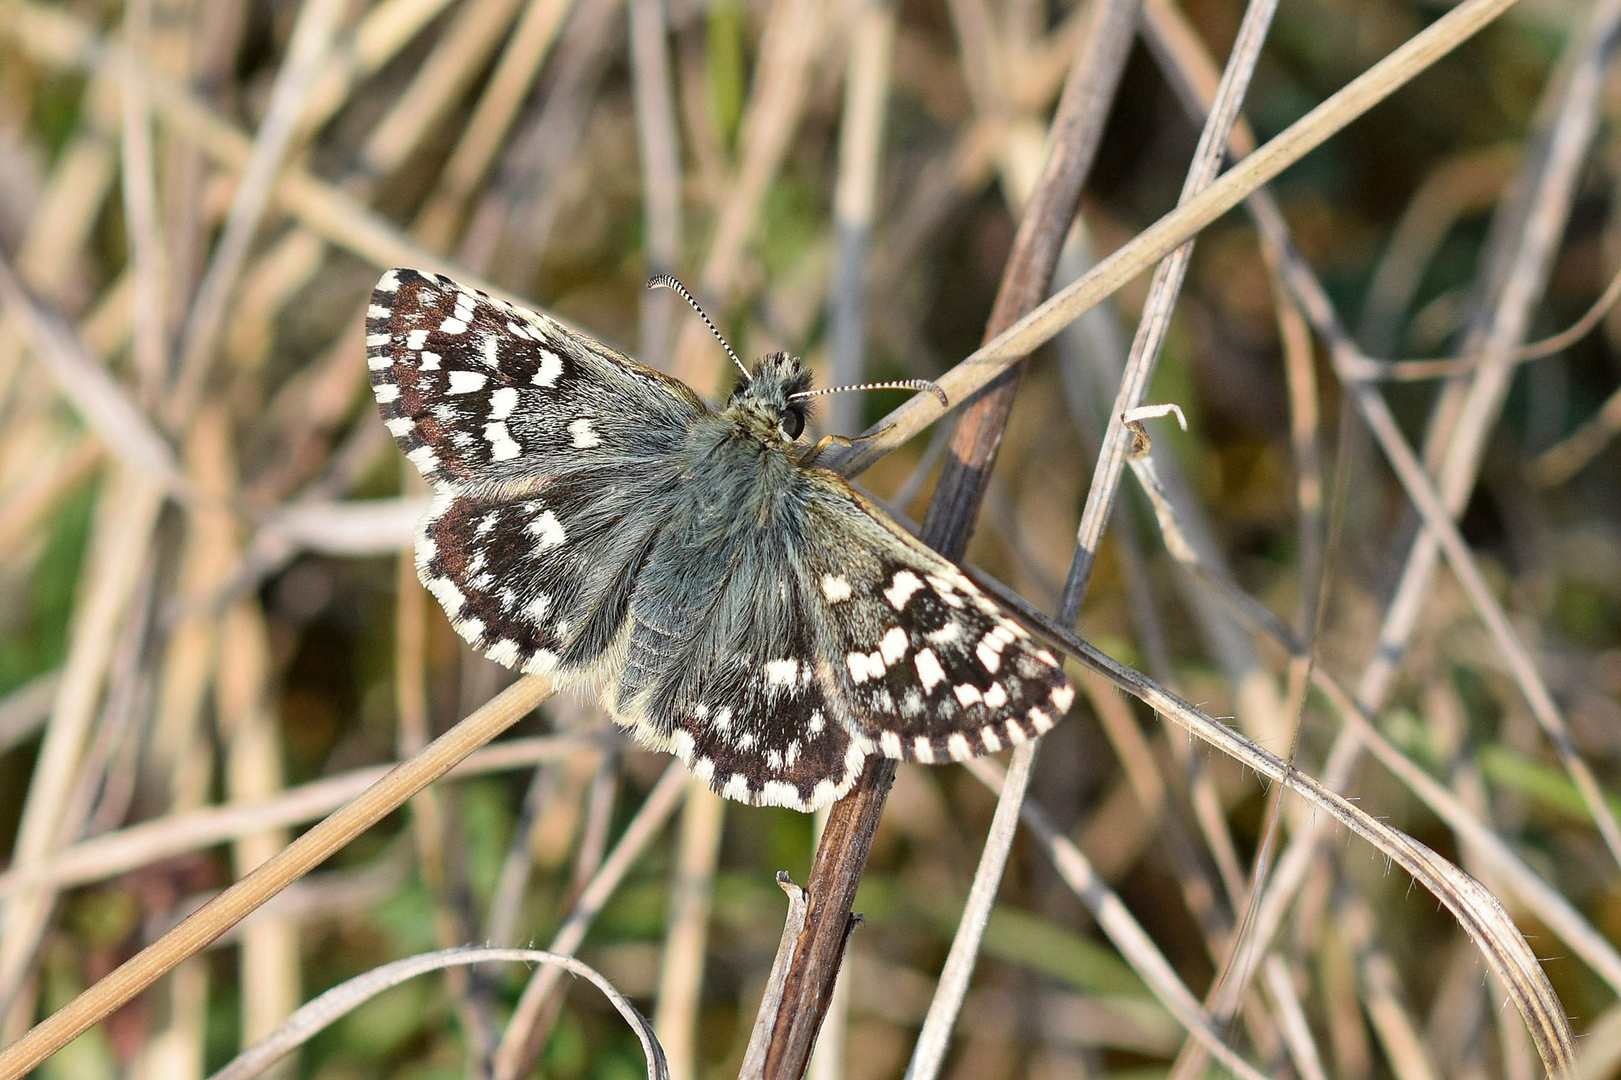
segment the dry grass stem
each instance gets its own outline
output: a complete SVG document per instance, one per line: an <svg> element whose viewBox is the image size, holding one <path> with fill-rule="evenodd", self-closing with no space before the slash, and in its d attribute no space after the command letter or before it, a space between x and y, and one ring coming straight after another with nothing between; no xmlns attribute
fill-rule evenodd
<svg viewBox="0 0 1621 1080"><path fill-rule="evenodd" d="M0 763L9 854L0 876L0 1079L35 1073L158 1078L416 1075L894 1080L1234 1075L1369 1078L1609 1076L1621 1058L1621 960L1605 905L1621 872L1621 524L1616 521L1621 226L1602 116L1621 33L1621 0L1571 4L1114 0L748 0L390 0L76 5L0 2ZM617 732L590 693L561 695L468 649L419 581L416 529L430 493L378 416L365 362L372 283L391 265L426 268L557 316L708 394L735 374L700 322L649 274L687 282L744 358L786 348L829 385L940 383L949 402L887 390L817 399L812 432L870 435L821 455L1049 639L1080 694L1064 724L992 762L928 769L874 755L852 793L816 816L724 804L676 763ZM793 754L775 718L731 715L738 752ZM544 619L522 571L468 587ZM439 537L484 558L522 536ZM564 970L591 977L608 996L568 994ZM820 630L804 663L840 666Z"/></svg>
<svg viewBox="0 0 1621 1080"><path fill-rule="evenodd" d="M604 975L571 956L535 949L488 947L463 947L416 956L388 964L341 984L309 1002L270 1035L211 1076L210 1080L248 1080L369 999L420 974L462 966L504 961L557 969L585 978L600 988L636 1033L645 1054L648 1080L666 1080L672 1075L652 1025Z"/></svg>
<svg viewBox="0 0 1621 1080"><path fill-rule="evenodd" d="M421 754L389 771L384 777L147 948L0 1052L0 1076L8 1080L25 1074L61 1046L125 1002L189 956L193 955L291 882L300 877L522 717L552 693L549 683L542 678L532 677L514 684L432 743Z"/></svg>

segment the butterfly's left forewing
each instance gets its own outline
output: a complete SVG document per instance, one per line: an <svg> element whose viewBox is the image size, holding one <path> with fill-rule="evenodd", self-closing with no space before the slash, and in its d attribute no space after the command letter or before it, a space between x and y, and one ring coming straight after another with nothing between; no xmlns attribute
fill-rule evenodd
<svg viewBox="0 0 1621 1080"><path fill-rule="evenodd" d="M369 376L386 425L408 458L432 484L507 495L528 493L547 479L585 464L629 468L671 453L706 406L688 388L539 313L512 305L439 275L399 268L384 274L373 294L366 325Z"/></svg>

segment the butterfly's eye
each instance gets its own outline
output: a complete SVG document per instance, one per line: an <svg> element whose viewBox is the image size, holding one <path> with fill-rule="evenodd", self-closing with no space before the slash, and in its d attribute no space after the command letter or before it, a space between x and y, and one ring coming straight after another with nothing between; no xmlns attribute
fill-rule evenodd
<svg viewBox="0 0 1621 1080"><path fill-rule="evenodd" d="M790 404L783 413L780 426L782 431L790 440L797 439L804 429L806 417L803 407L796 404Z"/></svg>

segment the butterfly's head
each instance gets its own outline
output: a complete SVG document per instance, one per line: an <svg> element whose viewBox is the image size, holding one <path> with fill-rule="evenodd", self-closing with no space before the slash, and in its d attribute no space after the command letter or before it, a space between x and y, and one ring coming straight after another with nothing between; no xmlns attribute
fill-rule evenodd
<svg viewBox="0 0 1621 1080"><path fill-rule="evenodd" d="M649 288L670 288L683 297L703 321L744 376L729 396L725 415L766 446L774 442L793 443L805 429L808 399L825 394L857 390L890 389L927 390L935 395L943 408L950 405L945 392L932 381L917 379L865 383L810 391L811 375L802 366L799 358L784 352L767 353L750 372L688 290L671 276L662 274L650 279Z"/></svg>
<svg viewBox="0 0 1621 1080"><path fill-rule="evenodd" d="M775 439L791 443L804 431L808 403L801 397L811 384L811 374L802 367L798 358L784 352L776 352L761 357L746 380L739 380L728 399L726 411L753 434L765 440Z"/></svg>

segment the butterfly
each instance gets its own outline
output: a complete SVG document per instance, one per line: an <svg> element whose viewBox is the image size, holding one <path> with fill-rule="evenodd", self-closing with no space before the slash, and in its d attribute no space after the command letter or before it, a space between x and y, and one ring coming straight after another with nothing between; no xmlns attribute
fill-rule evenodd
<svg viewBox="0 0 1621 1080"><path fill-rule="evenodd" d="M673 753L717 793L740 802L815 810L848 793L872 753L925 764L965 759L1026 741L1050 729L1074 701L1059 660L953 564L913 537L836 473L815 466L802 443L812 379L795 356L767 354L744 372L723 408L713 409L689 387L551 319L433 274L397 268L382 275L367 310L366 339L370 380L387 429L434 490L414 543L418 575L463 638L484 655L508 667L596 690L613 719L649 748Z"/></svg>

